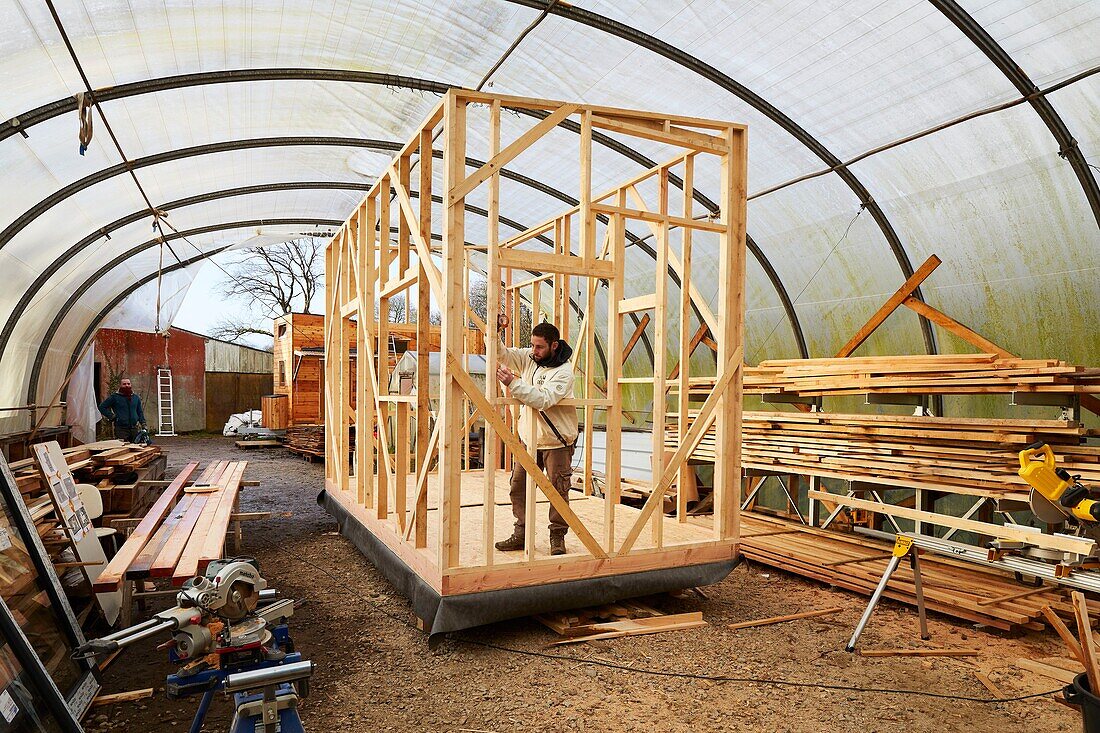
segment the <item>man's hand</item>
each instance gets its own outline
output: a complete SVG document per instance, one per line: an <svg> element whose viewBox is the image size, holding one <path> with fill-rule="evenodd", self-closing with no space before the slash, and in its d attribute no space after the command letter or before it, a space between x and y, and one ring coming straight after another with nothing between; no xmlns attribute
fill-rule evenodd
<svg viewBox="0 0 1100 733"><path fill-rule="evenodd" d="M502 331L508 328L510 321L507 315L501 314L497 318L497 327L498 331Z"/></svg>
<svg viewBox="0 0 1100 733"><path fill-rule="evenodd" d="M516 377L516 376L508 367L501 365L496 369L496 376L499 382L508 387Z"/></svg>

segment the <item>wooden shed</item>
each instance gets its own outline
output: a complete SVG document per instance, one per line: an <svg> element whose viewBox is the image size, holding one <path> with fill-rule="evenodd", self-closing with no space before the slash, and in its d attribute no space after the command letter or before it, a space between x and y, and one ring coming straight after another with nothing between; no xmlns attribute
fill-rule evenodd
<svg viewBox="0 0 1100 733"><path fill-rule="evenodd" d="M319 314L291 313L274 319L273 327L274 345L274 394L288 397L289 425L324 424L324 316ZM387 329L391 364L404 353L418 350L417 323L389 323ZM479 329L466 329L471 353L484 353L484 339ZM431 325L428 329L428 352L439 352L441 340L441 326ZM347 333L346 343L355 345L357 324L355 319L344 319L344 327ZM355 358L355 349L353 345L348 351L348 358ZM355 404L355 390L351 394L351 405Z"/></svg>

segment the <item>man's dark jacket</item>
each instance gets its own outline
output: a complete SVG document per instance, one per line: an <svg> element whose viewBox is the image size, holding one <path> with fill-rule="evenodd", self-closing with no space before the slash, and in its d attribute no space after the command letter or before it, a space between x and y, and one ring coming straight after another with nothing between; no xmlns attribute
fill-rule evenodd
<svg viewBox="0 0 1100 733"><path fill-rule="evenodd" d="M128 397L116 392L110 396L99 405L99 412L120 427L134 427L145 422L145 417L139 395L133 394Z"/></svg>

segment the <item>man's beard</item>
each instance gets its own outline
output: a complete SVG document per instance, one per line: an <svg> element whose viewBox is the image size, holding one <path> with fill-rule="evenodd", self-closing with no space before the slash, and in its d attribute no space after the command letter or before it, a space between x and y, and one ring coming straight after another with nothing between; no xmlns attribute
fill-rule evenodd
<svg viewBox="0 0 1100 733"><path fill-rule="evenodd" d="M555 351L551 351L546 357L541 359L532 357L534 362L539 366L549 366L555 363L556 355Z"/></svg>

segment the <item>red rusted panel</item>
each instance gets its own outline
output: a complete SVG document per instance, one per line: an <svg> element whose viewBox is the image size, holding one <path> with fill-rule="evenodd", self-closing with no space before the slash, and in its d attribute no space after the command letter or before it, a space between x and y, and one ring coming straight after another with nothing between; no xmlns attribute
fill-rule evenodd
<svg viewBox="0 0 1100 733"><path fill-rule="evenodd" d="M135 393L141 397L149 427L154 432L157 426L157 396L156 384L157 368L167 364L172 371L174 386L175 425L177 432L204 430L206 421L205 396L205 339L198 335L173 328L168 339L166 360L164 337L156 334L114 329L101 329L96 337L95 358L100 367L100 394L104 396L117 389L120 378L127 377L132 380Z"/></svg>

